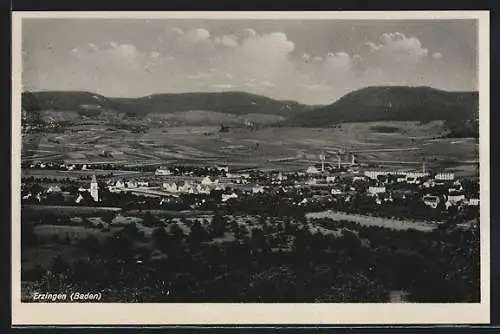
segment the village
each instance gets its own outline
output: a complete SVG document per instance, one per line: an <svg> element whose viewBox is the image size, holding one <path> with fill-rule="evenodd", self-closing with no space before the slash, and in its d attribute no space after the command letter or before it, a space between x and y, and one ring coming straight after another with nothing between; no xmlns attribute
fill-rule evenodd
<svg viewBox="0 0 500 334"><path fill-rule="evenodd" d="M152 172L138 173L122 177L110 174L104 175L89 174L76 180L46 180L40 183L38 179L24 177L21 190L23 203L60 205L117 206L112 197L119 194L145 199L149 209L160 209L169 204L176 203L174 207L186 210L223 209L236 209L235 204L257 197L275 198L276 202L285 203L288 209L299 208L317 211L332 209L340 211L345 211L364 203L363 213L380 214L384 212L381 208L403 207L403 218L413 219L411 205L425 211L421 216L437 217L446 218L449 213L474 210L478 213L479 201L479 184L469 179L462 179L449 172L427 171L424 163L421 169L399 170L368 169L357 164L353 156L352 161L346 165L339 164L334 166L320 162L301 171L263 170L232 170L226 166L198 167L180 166L158 167ZM72 164L64 167L69 171L77 170L92 171L93 166ZM41 163L28 166L35 169L53 168L55 166Z"/></svg>

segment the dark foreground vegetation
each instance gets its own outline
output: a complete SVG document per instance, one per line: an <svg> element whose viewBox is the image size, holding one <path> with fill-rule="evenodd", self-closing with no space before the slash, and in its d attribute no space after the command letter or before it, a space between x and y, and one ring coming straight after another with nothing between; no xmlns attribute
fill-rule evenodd
<svg viewBox="0 0 500 334"><path fill-rule="evenodd" d="M436 232L426 233L413 230L397 231L376 227L365 227L352 222L323 220L312 223L332 233L313 231L303 217L267 218L260 216L256 221L238 222L230 216L215 215L211 221L185 221L180 224L170 220L162 220L148 213L141 223L132 223L109 232L111 217L103 217L108 223L94 225L84 218L82 229L93 230L106 236L100 239L93 234L79 240L55 237L48 243L81 249L85 255L78 258L55 257L47 268L22 265L23 300L31 301L30 292L102 292L102 302L388 302L390 291L406 291L411 302L479 302L479 232L477 228L464 231L443 224ZM23 255L27 250L43 246L44 241L34 232L37 225L49 223L34 220L23 222L22 229ZM187 231L179 225L190 226ZM51 218L60 222L61 218Z"/></svg>

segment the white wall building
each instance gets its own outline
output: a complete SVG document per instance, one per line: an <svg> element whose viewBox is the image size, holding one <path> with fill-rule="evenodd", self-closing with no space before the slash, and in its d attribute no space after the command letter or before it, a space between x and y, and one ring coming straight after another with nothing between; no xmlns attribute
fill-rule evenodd
<svg viewBox="0 0 500 334"><path fill-rule="evenodd" d="M435 180L444 181L451 181L455 179L454 173L437 173L434 178Z"/></svg>
<svg viewBox="0 0 500 334"><path fill-rule="evenodd" d="M471 198L467 201L467 205L472 206L479 206L480 202L479 198Z"/></svg>
<svg viewBox="0 0 500 334"><path fill-rule="evenodd" d="M336 188L332 188L331 190L331 194L334 195L340 195L344 193L340 190L341 189Z"/></svg>
<svg viewBox="0 0 500 334"><path fill-rule="evenodd" d="M382 186L371 186L368 188L368 192L370 195L374 195L384 193L386 192L386 187Z"/></svg>
<svg viewBox="0 0 500 334"><path fill-rule="evenodd" d="M456 204L465 200L465 195L463 194L449 194L447 200L452 204Z"/></svg>
<svg viewBox="0 0 500 334"><path fill-rule="evenodd" d="M200 184L196 186L196 192L200 194L210 194L211 190L210 187Z"/></svg>
<svg viewBox="0 0 500 334"><path fill-rule="evenodd" d="M320 173L320 170L314 166L311 166L307 168L306 173L311 174L316 174Z"/></svg>
<svg viewBox="0 0 500 334"><path fill-rule="evenodd" d="M237 194L233 192L232 194L222 194L222 202L225 202L229 200L234 198L238 198L238 195Z"/></svg>
<svg viewBox="0 0 500 334"><path fill-rule="evenodd" d="M127 184L127 188L137 188L138 186L137 182L132 180L131 181L127 181L126 186Z"/></svg>
<svg viewBox="0 0 500 334"><path fill-rule="evenodd" d="M178 191L178 187L176 183L174 182L172 183L163 183L162 187L164 191L169 192L177 193Z"/></svg>
<svg viewBox="0 0 500 334"><path fill-rule="evenodd" d="M306 181L307 186L308 185L316 185L317 183L317 179L313 178L312 178Z"/></svg>
<svg viewBox="0 0 500 334"><path fill-rule="evenodd" d="M203 178L201 182L202 185L207 186L215 185L219 183L219 180L217 179L213 180L208 176L207 176Z"/></svg>
<svg viewBox="0 0 500 334"><path fill-rule="evenodd" d="M406 178L416 178L414 179L421 178L429 175L427 174L429 173L421 172L406 172L405 175Z"/></svg>
<svg viewBox="0 0 500 334"><path fill-rule="evenodd" d="M60 187L56 185L54 186L50 186L46 192L49 193L60 193L62 191Z"/></svg>
<svg viewBox="0 0 500 334"><path fill-rule="evenodd" d="M427 195L423 197L423 202L428 206L435 209L439 205L440 201L439 196Z"/></svg>
<svg viewBox="0 0 500 334"><path fill-rule="evenodd" d="M229 172L229 167L227 166L217 166L216 168L218 169L216 170L227 173Z"/></svg>
<svg viewBox="0 0 500 334"><path fill-rule="evenodd" d="M261 186L256 186L252 188L252 193L255 194L260 193L264 193L264 188Z"/></svg>
<svg viewBox="0 0 500 334"><path fill-rule="evenodd" d="M99 200L98 189L98 185L95 174L94 176L93 174L92 179L90 185L90 189L89 191L91 196L95 202L98 202Z"/></svg>
<svg viewBox="0 0 500 334"><path fill-rule="evenodd" d="M159 167L161 168L156 169L155 174L157 176L168 176L172 175L172 173L169 169L163 168Z"/></svg>
<svg viewBox="0 0 500 334"><path fill-rule="evenodd" d="M387 175L388 173L389 172L381 171L364 171L364 176L365 176L371 179L375 180L381 175Z"/></svg>
<svg viewBox="0 0 500 334"><path fill-rule="evenodd" d="M327 176L326 178L326 182L329 183L334 183L336 179L336 177L334 176Z"/></svg>

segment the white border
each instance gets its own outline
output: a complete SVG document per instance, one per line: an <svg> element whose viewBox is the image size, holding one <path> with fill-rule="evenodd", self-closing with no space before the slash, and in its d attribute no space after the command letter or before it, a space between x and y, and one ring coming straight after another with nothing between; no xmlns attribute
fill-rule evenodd
<svg viewBox="0 0 500 334"><path fill-rule="evenodd" d="M248 325L255 324L335 325L346 324L356 325L365 324L468 324L489 323L490 319L490 201L489 186L490 182L489 143L489 11L465 11L347 12L12 12L12 67L13 71L12 110L12 270L12 325L197 325L206 324L213 325L236 324ZM21 135L20 126L21 104L21 22L23 18L82 18L177 19L325 19L348 20L407 20L478 19L479 48L480 153L481 243L481 303L473 304L215 304L208 303L176 304L121 304L117 303L89 304L32 304L20 302L20 190Z"/></svg>

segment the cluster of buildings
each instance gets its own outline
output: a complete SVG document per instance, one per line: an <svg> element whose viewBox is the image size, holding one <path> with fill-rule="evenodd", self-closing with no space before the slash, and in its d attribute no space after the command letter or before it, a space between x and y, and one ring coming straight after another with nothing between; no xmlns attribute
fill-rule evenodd
<svg viewBox="0 0 500 334"><path fill-rule="evenodd" d="M387 186L396 184L403 185L414 185L423 193L422 200L424 204L432 208L437 208L442 203L447 209L451 206L479 206L479 194L467 194L464 189L461 182L454 174L449 172L432 174L424 171L419 172L411 171L364 171L364 176L373 181L376 184L368 187L368 194L375 196L388 193Z"/></svg>
<svg viewBox="0 0 500 334"><path fill-rule="evenodd" d="M128 192L159 197L163 202L183 194L208 195L217 190L220 194L213 198L219 198L220 203L255 195L266 194L292 199L292 203L298 206L305 206L317 201L330 202L339 200L349 203L355 194L364 194L366 198L379 205L390 204L397 198L404 201L417 198L425 205L435 209L439 208L479 206L479 194L465 190L460 179L452 173L431 173L424 170L362 170L356 165L354 159L348 167L331 168L325 170L324 165L308 167L305 171L296 171L290 172L261 170L246 172L230 172L228 167L211 167L207 169L197 168L197 175L205 173L205 176L192 176L193 172L188 168L157 168L153 176L127 180L109 180L104 183L106 188L112 193ZM98 184L94 174L88 188L79 188L76 203L80 203L86 196L96 202L100 201ZM52 186L46 190L47 194L61 192L59 186ZM27 199L34 196L29 194L22 198ZM40 194L34 194L40 201ZM86 169L84 164L81 168Z"/></svg>

